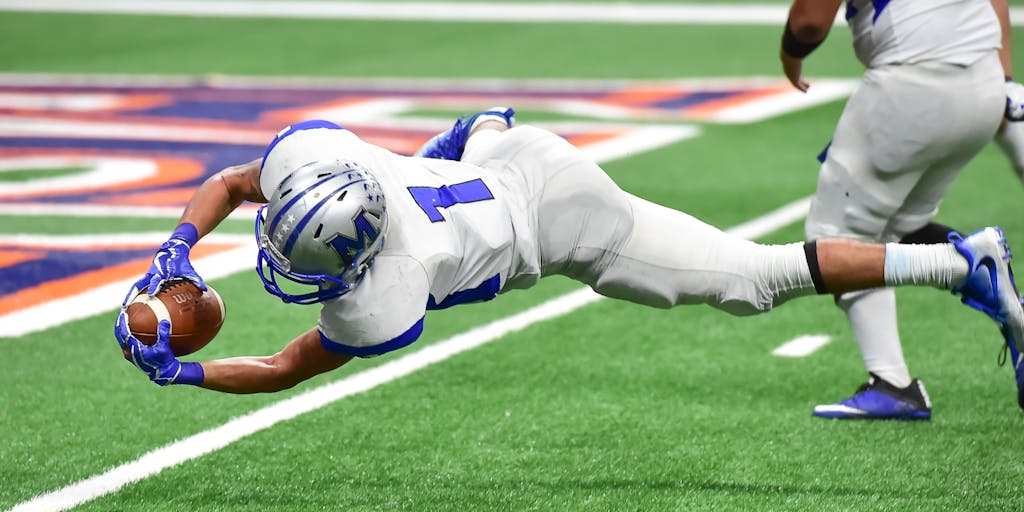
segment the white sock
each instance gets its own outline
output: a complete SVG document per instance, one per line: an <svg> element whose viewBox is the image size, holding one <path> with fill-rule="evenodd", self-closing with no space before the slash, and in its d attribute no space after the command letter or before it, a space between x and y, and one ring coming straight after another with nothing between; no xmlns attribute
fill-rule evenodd
<svg viewBox="0 0 1024 512"><path fill-rule="evenodd" d="M884 264L884 278L887 286L913 285L929 285L944 289L950 289L967 277L969 269L966 259L960 254L952 244L930 244L926 245L887 243Z"/></svg>
<svg viewBox="0 0 1024 512"><path fill-rule="evenodd" d="M1012 167L1020 179L1024 182L1024 122L1007 122L1005 127L998 132L995 137L995 141L999 147L1008 158Z"/></svg>
<svg viewBox="0 0 1024 512"><path fill-rule="evenodd" d="M837 304L846 314L850 322L867 370L897 387L903 388L910 385L911 379L903 354L898 330L895 291L891 287L844 293L837 300Z"/></svg>

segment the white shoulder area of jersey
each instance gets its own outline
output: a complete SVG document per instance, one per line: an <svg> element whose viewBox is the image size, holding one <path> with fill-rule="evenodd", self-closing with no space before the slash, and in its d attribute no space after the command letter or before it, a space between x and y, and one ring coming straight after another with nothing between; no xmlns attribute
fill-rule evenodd
<svg viewBox="0 0 1024 512"><path fill-rule="evenodd" d="M378 148L363 141L347 129L314 128L305 130L295 131L276 141L270 153L265 156L260 176L261 190L266 197L270 198L282 180L297 169L311 162L325 160L350 160L371 167L378 156Z"/></svg>
<svg viewBox="0 0 1024 512"><path fill-rule="evenodd" d="M429 293L429 284L425 269L419 261L406 255L390 255L383 253L376 257L374 263L354 289L336 300L325 303L321 311L319 328L323 335L333 342L352 347L365 347L386 343L405 333L424 317Z"/></svg>

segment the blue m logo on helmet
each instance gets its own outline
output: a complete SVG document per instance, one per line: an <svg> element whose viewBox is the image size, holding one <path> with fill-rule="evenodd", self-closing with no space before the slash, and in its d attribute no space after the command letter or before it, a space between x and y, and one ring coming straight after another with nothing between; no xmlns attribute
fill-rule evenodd
<svg viewBox="0 0 1024 512"><path fill-rule="evenodd" d="M379 233L373 227L367 217L368 214L365 209L359 212L353 220L356 235L355 238L350 238L340 233L326 242L326 243L336 251L341 259L346 265L350 265L365 248L371 245L373 241L377 239Z"/></svg>

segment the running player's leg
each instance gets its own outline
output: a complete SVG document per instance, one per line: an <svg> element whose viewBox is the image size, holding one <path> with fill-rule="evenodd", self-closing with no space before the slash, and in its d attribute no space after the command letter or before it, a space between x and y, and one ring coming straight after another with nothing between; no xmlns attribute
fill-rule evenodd
<svg viewBox="0 0 1024 512"><path fill-rule="evenodd" d="M999 107L997 90L987 85L995 62L982 62L974 69L942 65L872 70L865 74L864 84L851 99L837 127L835 140L821 168L818 190L806 223L808 239L835 236L878 242L894 241L929 224L950 183L981 147L994 126L991 111ZM895 294L891 288L846 293L837 297L836 303L847 315L869 373L899 389L912 384L903 355L896 321ZM856 417L863 417L865 411L857 411Z"/></svg>
<svg viewBox="0 0 1024 512"><path fill-rule="evenodd" d="M870 147L868 123L877 84L867 79L850 99L839 121L831 144L825 153L819 173L818 185L805 225L807 240L816 240L826 237L841 237L862 241L881 242L890 215L898 209L902 197L895 197L888 201L876 199L856 186L857 182L874 179L870 152L864 149ZM836 304L846 315L868 371L897 388L905 388L912 382L903 354L897 327L896 302L894 289L877 288L852 292L836 296Z"/></svg>

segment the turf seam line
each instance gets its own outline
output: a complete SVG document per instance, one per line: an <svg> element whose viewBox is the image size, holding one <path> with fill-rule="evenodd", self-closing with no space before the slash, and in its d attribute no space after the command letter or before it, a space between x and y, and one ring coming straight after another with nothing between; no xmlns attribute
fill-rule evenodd
<svg viewBox="0 0 1024 512"><path fill-rule="evenodd" d="M16 505L8 512L52 512L65 510L117 491L126 485L159 473L163 470L214 451L278 423L318 409L343 398L367 391L449 358L540 322L562 316L603 298L587 287L555 298L516 314L470 330L383 364L270 405L229 421L223 425L177 441L148 453L133 461L113 468L102 473ZM810 198L803 198L726 231L747 238L760 237L796 221L807 214Z"/></svg>
<svg viewBox="0 0 1024 512"><path fill-rule="evenodd" d="M816 335L801 335L781 345L772 351L772 355L780 357L789 357L796 358L809 356L832 341L832 336L818 334Z"/></svg>

